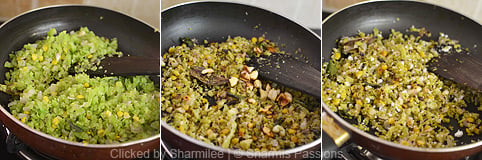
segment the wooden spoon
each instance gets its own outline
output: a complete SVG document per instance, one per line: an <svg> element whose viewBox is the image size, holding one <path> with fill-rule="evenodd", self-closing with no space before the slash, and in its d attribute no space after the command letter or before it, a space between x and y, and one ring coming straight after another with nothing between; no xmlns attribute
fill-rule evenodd
<svg viewBox="0 0 482 160"><path fill-rule="evenodd" d="M298 60L292 56L285 54L276 53L269 56L252 57L246 64L253 67L258 70L259 76L265 79L270 80L277 83L313 96L320 99L321 97L321 71L306 63Z"/></svg>
<svg viewBox="0 0 482 160"><path fill-rule="evenodd" d="M462 48L462 51L458 52L456 50L453 46L447 45L437 46L436 49L440 56L431 60L428 64L429 65L428 69L433 72L443 77L465 85L475 89L481 92L482 90L482 55L468 52Z"/></svg>
<svg viewBox="0 0 482 160"><path fill-rule="evenodd" d="M90 70L86 71L85 73L91 76L123 76L146 75L160 75L160 57L138 56L124 56L122 57L107 57L100 62L100 66L103 68L94 71ZM72 70L69 70L69 74L73 72Z"/></svg>

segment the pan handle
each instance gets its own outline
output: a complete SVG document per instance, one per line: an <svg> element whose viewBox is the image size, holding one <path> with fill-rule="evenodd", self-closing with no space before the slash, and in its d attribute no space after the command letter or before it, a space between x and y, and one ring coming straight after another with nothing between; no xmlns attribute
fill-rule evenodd
<svg viewBox="0 0 482 160"><path fill-rule="evenodd" d="M165 157L167 159L173 159L174 157L170 150L170 147L166 146L168 145L166 144L161 140L161 151L163 151L170 157ZM164 157L162 158L160 159L164 159Z"/></svg>
<svg viewBox="0 0 482 160"><path fill-rule="evenodd" d="M328 134L329 138L330 136L331 138L337 147L339 147L341 146L351 138L350 134L342 128L336 123L334 122L333 118L329 116L326 112L323 111L322 114L322 128L324 132Z"/></svg>
<svg viewBox="0 0 482 160"><path fill-rule="evenodd" d="M19 158L27 160L44 159L45 159L45 157L41 157L39 152L34 151L30 148L24 143L17 138L16 137L15 135L10 133L10 132L6 127L2 125L2 127L5 127L6 134L5 143L7 148L7 152L12 154L16 154L18 157Z"/></svg>

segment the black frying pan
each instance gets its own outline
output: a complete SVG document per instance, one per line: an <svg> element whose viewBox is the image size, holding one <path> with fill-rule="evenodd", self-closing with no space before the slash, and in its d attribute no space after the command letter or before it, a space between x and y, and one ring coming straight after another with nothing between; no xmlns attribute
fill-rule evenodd
<svg viewBox="0 0 482 160"><path fill-rule="evenodd" d="M196 38L201 41L206 39L211 42L221 42L226 40L228 36L258 37L264 35L269 39L279 44L286 44L280 49L292 53L297 50L310 60L312 66L316 66L321 70L320 61L321 55L320 42L320 38L315 34L309 30L275 13L258 8L240 4L233 3L213 2L197 2L184 4L172 7L162 11L161 18L161 52L166 53L169 47L181 44L179 40L182 37ZM291 149L280 151L274 151L262 153L249 152L223 148L207 144L183 134L171 127L165 122L161 121L161 127L162 140L168 145L173 148L185 150L204 151L216 151L215 153L223 153L224 157L239 158L243 159L249 157L278 159L282 158L301 159L304 151L315 150L320 145L321 139L308 144Z"/></svg>
<svg viewBox="0 0 482 160"><path fill-rule="evenodd" d="M371 33L374 27L378 28L382 32L384 37L388 36L390 29L394 29L400 31L405 31L412 26L419 27L424 27L432 33L432 39L436 40L440 32L448 34L451 39L459 40L462 47L467 48L474 54L481 54L482 36L482 26L478 23L458 13L444 8L429 4L410 1L377 1L373 2L362 3L348 7L329 16L322 24L323 52L323 62L327 62L330 58L331 53L331 49L336 47L335 40L339 39L344 36L355 36L359 31L367 33ZM465 136L456 139L461 146L441 149L428 149L408 147L382 140L374 136L355 128L350 124L357 124L356 122L343 119L333 112L324 103L322 108L340 124L350 132L354 142L382 156L398 159L458 159L482 151L482 142L473 143L472 140L477 140L482 138L481 136ZM476 107L472 104L468 109L476 112ZM455 132L459 126L454 124Z"/></svg>
<svg viewBox="0 0 482 160"><path fill-rule="evenodd" d="M136 19L121 13L97 7L78 5L62 5L43 8L30 11L14 18L4 23L0 28L0 83L4 83L6 68L2 66L8 59L9 54L22 48L24 44L34 42L46 36L48 31L54 27L58 32L65 30L69 31L77 30L81 27L87 27L97 35L109 38L117 38L118 42L119 50L126 54L138 56L155 57L159 57L159 32L154 28ZM123 159L118 155L124 153L125 151L140 152L148 151L152 152L154 148L159 148L160 136L156 135L145 139L119 144L102 145L75 143L50 136L33 129L22 123L11 115L8 111L7 104L9 100L8 96L3 93L0 96L0 120L12 133L29 146L36 150L55 158L64 159L106 159L116 157Z"/></svg>

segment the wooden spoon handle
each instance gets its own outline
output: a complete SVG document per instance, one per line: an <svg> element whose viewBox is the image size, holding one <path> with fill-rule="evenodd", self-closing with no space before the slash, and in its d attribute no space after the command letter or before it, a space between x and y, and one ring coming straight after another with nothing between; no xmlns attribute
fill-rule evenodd
<svg viewBox="0 0 482 160"><path fill-rule="evenodd" d="M92 75L103 76L101 75L108 76L123 76L146 75L160 75L160 61L159 57L135 56L125 56L123 57L107 57L101 61L100 65L103 68L96 71L88 72L87 74Z"/></svg>

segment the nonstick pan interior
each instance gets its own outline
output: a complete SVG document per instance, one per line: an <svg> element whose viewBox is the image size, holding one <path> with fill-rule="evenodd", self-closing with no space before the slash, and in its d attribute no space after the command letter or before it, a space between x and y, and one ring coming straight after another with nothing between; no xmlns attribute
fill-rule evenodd
<svg viewBox="0 0 482 160"><path fill-rule="evenodd" d="M263 36L272 41L280 45L280 49L292 54L298 52L295 56L299 56L306 57L311 65L321 70L321 48L320 39L316 34L305 28L277 14L258 8L240 4L220 2L198 2L179 5L167 9L161 13L161 29L162 33L161 40L161 54L167 52L168 48L174 46L181 44L180 38L187 37L193 39L197 39L201 45L204 39L210 42L224 42L229 37L241 36L247 38ZM190 137L185 138L185 135L170 127L163 122L162 127L163 141L175 148L181 146L183 150L204 150L209 149L223 152L238 156L239 159L243 159L242 155L247 156L259 155L271 157L275 156L292 154L292 158L298 152L307 150L309 147L312 151L317 144L319 146L321 139L315 141L305 145L290 149L278 151L272 151L264 153L258 153L222 148L218 146L211 146ZM164 129L168 127L172 129Z"/></svg>
<svg viewBox="0 0 482 160"><path fill-rule="evenodd" d="M139 23L132 18L119 13L95 7L85 6L62 6L39 9L33 12L26 13L20 17L7 22L1 27L0 32L1 39L0 40L0 63L3 64L8 58L9 54L22 48L25 43L32 43L46 36L48 31L53 27L59 32L65 30L69 32L73 30L77 30L81 27L87 27L97 35L111 39L115 37L118 41L118 49L126 54L145 56L153 55L159 53L159 32L145 24ZM5 68L0 66L0 82L3 82L4 78Z"/></svg>
<svg viewBox="0 0 482 160"><path fill-rule="evenodd" d="M46 36L48 31L53 27L59 32L65 30L68 32L77 30L81 27L87 27L97 35L111 39L116 38L118 42L118 50L126 54L142 56L159 56L160 33L154 28L142 22L121 13L97 7L81 5L60 5L58 6L51 6L30 11L16 17L6 22L0 26L0 59L0 83L4 83L6 68L2 66L8 59L8 55L22 48L24 44L32 43ZM92 144L86 145L52 137L28 127L12 117L8 112L2 111L0 115L3 124L14 134L26 144L40 152L62 159L79 159L79 157L86 159L104 159L108 157L111 149L121 148L134 151L143 151L155 148L159 143L159 134L145 139L120 144L110 145L100 145ZM6 110L10 97L0 92L0 103Z"/></svg>
<svg viewBox="0 0 482 160"><path fill-rule="evenodd" d="M132 18L119 13L95 7L78 5L80 6L71 5L55 7L43 8L24 14L5 23L0 29L0 58L0 64L4 64L8 59L9 54L21 49L25 44L34 42L45 37L50 29L54 28L59 32L65 30L68 32L80 29L80 27L87 27L97 35L111 39L115 37L118 41L118 50L126 54L144 56L152 56L159 53L159 33L145 24L139 23ZM0 66L0 83L4 83L6 68ZM3 92L0 101L3 106L7 106L8 101L8 97Z"/></svg>
<svg viewBox="0 0 482 160"><path fill-rule="evenodd" d="M180 45L180 38L185 37L194 38L200 41L207 40L211 42L221 42L226 40L230 36L257 37L265 35L267 39L274 41L279 45L284 45L280 48L286 52L293 53L298 52L302 54L308 59L312 66L320 66L320 39L314 33L303 27L281 16L271 12L257 8L233 3L211 2L187 4L169 9L162 13L161 20L162 39L161 43L161 52L165 53L170 46Z"/></svg>
<svg viewBox="0 0 482 160"><path fill-rule="evenodd" d="M384 37L387 38L392 28L405 34L410 33L406 31L412 26L419 28L424 27L433 34L430 40L437 41L440 32L446 34L452 39L459 40L462 47L467 48L474 54L481 54L479 49L482 44L482 26L478 23L462 15L447 9L425 3L406 1L377 1L375 2L363 3L347 8L328 17L323 23L322 29L323 48L322 61L327 63L330 58L332 48L336 47L336 40L346 36L352 36L357 35L359 31L366 33L372 33L373 27L382 31ZM455 138L458 145L469 144L482 138L482 134L475 136L464 136L460 138ZM458 129L463 130L464 128L459 127L454 118L449 125L455 127L451 134L453 135ZM468 104L468 110L472 112L477 112L476 104ZM352 124L358 124L357 120L352 120L345 118L345 120Z"/></svg>
<svg viewBox="0 0 482 160"><path fill-rule="evenodd" d="M480 24L460 14L450 10L429 4L417 2L405 1L378 1L376 2L359 4L350 8L336 13L329 17L323 23L322 28L323 50L323 61L328 61L332 48L336 47L335 39L336 40L344 36L351 36L356 35L359 31L370 34L375 27L382 31L385 38L389 34L390 29L394 29L403 32L412 26L419 27L424 27L432 33L432 38L436 40L440 33L445 33L452 39L459 40L462 47L468 48L473 53L480 54L482 42L482 28Z"/></svg>

